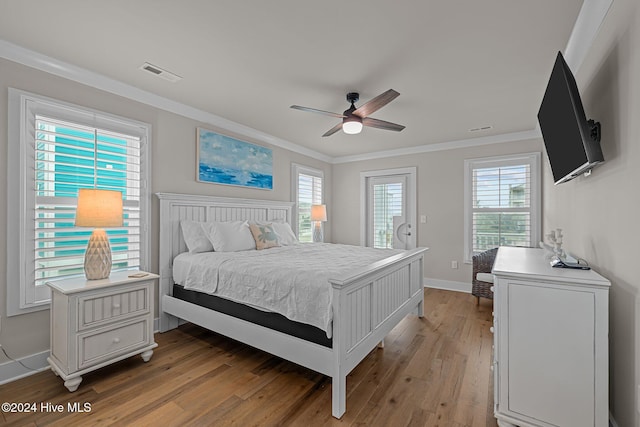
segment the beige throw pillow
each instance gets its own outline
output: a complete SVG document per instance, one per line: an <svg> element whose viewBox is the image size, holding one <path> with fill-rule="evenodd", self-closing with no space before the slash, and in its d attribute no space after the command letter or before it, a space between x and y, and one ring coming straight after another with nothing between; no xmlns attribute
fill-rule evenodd
<svg viewBox="0 0 640 427"><path fill-rule="evenodd" d="M280 246L278 236L275 231L272 224L253 224L253 223L249 225L254 239L256 244L256 249L259 250Z"/></svg>

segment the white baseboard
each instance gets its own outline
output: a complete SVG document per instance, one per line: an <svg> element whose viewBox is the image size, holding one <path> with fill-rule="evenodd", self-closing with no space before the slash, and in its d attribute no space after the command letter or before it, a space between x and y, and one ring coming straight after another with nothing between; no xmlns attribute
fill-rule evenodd
<svg viewBox="0 0 640 427"><path fill-rule="evenodd" d="M425 287L439 289L461 292L467 293L471 293L471 283L452 281L440 279L430 278L424 277L424 283Z"/></svg>
<svg viewBox="0 0 640 427"><path fill-rule="evenodd" d="M11 360L7 362L0 364L0 385L14 381L31 375L49 369L49 365L46 359L49 355L51 351L47 350L42 352L34 354L18 359L18 361ZM27 369L19 363L22 363L32 369Z"/></svg>

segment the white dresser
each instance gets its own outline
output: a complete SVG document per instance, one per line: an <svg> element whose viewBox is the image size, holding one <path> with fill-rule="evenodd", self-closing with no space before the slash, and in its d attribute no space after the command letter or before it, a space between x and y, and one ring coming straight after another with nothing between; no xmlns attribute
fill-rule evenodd
<svg viewBox="0 0 640 427"><path fill-rule="evenodd" d="M608 423L608 301L609 281L592 270L581 270L552 268L542 249L500 247L493 268L494 280L494 412L500 426L519 426L606 427Z"/></svg>
<svg viewBox="0 0 640 427"><path fill-rule="evenodd" d="M112 363L140 353L145 362L150 359L157 344L153 340L153 299L156 275L151 273L146 273L141 277L128 277L138 271L112 272L109 278L98 280L87 280L83 277L47 282L52 291L51 310L51 353L48 361L53 371L65 380L64 385L72 392L77 390L84 374Z"/></svg>

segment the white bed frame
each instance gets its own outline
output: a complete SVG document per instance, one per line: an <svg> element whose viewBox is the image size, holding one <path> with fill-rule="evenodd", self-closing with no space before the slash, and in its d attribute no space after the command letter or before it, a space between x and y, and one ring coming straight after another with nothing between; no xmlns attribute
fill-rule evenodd
<svg viewBox="0 0 640 427"><path fill-rule="evenodd" d="M187 250L179 225L181 220L212 221L253 220L283 220L291 224L294 203L165 193L157 193L160 203L159 293L160 327L162 332L178 327L180 318L331 377L332 381L332 415L339 419L346 411L346 375L365 358L406 315L413 312L423 317L423 278L422 262L426 248L413 249L377 262L343 277L331 278L333 309L333 348L329 348L214 311L173 297L172 261L175 256Z"/></svg>

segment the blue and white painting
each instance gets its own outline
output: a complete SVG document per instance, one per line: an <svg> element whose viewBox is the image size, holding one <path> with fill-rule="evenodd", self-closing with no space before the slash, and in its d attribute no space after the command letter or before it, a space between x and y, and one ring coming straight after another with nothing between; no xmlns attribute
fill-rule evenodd
<svg viewBox="0 0 640 427"><path fill-rule="evenodd" d="M273 190L273 173L272 150L264 147L242 141L198 127L198 181L222 184L235 185L256 188Z"/></svg>

